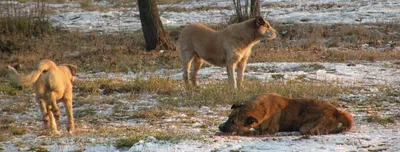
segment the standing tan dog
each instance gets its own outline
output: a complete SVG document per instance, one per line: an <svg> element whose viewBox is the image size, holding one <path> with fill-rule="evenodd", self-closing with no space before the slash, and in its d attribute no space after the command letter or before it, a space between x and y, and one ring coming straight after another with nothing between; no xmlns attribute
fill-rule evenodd
<svg viewBox="0 0 400 152"><path fill-rule="evenodd" d="M337 133L350 130L353 125L352 115L347 112L339 110L327 101L306 99L292 99L283 97L276 94L262 94L241 105L233 105L232 108L233 109L227 121L219 126L220 131L224 133L229 133L242 135L243 134L249 133L250 128L254 128L258 134L273 134L282 131L300 131L300 133L308 135L315 135Z"/></svg>
<svg viewBox="0 0 400 152"><path fill-rule="evenodd" d="M186 87L189 88L189 69L191 69L190 75L193 86L197 87L197 73L205 61L216 66L226 67L227 69L229 83L233 88L240 87L243 79L243 75L248 58L250 55L252 46L263 39L274 39L276 36L276 31L272 28L268 22L261 17L256 17L246 21L228 26L228 27L220 31L216 31L202 24L189 25L182 30L179 37L177 47L180 51L184 72L183 77ZM237 86L234 73L236 66L238 67L237 76Z"/></svg>
<svg viewBox="0 0 400 152"><path fill-rule="evenodd" d="M11 80L25 86L29 86L33 84L34 92L35 90L36 99L42 112L44 124L47 128L50 127L54 133L58 133L57 129L56 120L60 120L60 112L57 103L59 101L65 102L64 103L67 114L68 121L67 122L67 130L70 132L74 131L75 127L72 109L72 83L77 70L77 66L69 64L65 64L58 66L51 60L42 60L37 66L34 71L27 75L23 75L18 73L13 67L9 66Z"/></svg>

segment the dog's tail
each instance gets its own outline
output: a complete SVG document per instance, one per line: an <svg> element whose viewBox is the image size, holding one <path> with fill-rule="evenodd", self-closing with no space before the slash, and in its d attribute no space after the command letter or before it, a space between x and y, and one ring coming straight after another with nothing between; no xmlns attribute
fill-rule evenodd
<svg viewBox="0 0 400 152"><path fill-rule="evenodd" d="M42 73L48 70L56 68L57 66L53 61L47 60L43 60L37 65L36 70L32 71L31 73L26 75L18 73L12 66L8 66L7 68L8 68L11 80L12 81L24 86L29 86L33 84L39 77Z"/></svg>
<svg viewBox="0 0 400 152"><path fill-rule="evenodd" d="M338 123L339 121L342 125L337 128L334 132L336 132L337 133L351 130L351 129L354 125L353 117L352 116L349 112L338 110L337 111L337 117Z"/></svg>

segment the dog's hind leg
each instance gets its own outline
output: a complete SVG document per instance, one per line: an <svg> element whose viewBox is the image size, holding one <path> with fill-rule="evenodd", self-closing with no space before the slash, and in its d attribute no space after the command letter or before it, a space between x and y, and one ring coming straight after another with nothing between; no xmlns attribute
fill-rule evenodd
<svg viewBox="0 0 400 152"><path fill-rule="evenodd" d="M55 92L51 92L48 97L50 103L48 104L51 104L52 108L52 111L56 120L60 120L60 111L57 103L56 94Z"/></svg>
<svg viewBox="0 0 400 152"><path fill-rule="evenodd" d="M300 131L302 134L315 135L321 135L330 133L338 127L338 123L336 120L332 119L320 118L322 119L310 122L309 122L300 127Z"/></svg>
<svg viewBox="0 0 400 152"><path fill-rule="evenodd" d="M199 70L202 66L204 62L202 59L197 56L194 56L192 62L191 69L190 78L191 76L191 81L193 86L195 87L199 86L197 84L197 74Z"/></svg>
<svg viewBox="0 0 400 152"><path fill-rule="evenodd" d="M51 129L53 133L57 134L59 133L57 129L57 126L56 121L53 114L52 107L51 105L47 105L47 110L48 112Z"/></svg>
<svg viewBox="0 0 400 152"><path fill-rule="evenodd" d="M311 121L309 122L308 122L302 125L299 130L301 133L301 134L306 135L315 134L315 132L314 132L315 130L312 132L313 128L315 128L318 124L318 122L316 121Z"/></svg>
<svg viewBox="0 0 400 152"><path fill-rule="evenodd" d="M195 55L194 52L186 50L181 50L181 56L183 68L183 78L186 88L189 88L190 84L189 86L189 74L191 65L191 61L192 62Z"/></svg>
<svg viewBox="0 0 400 152"><path fill-rule="evenodd" d="M67 115L67 129L70 133L74 131L75 129L73 113L72 98L72 91L68 91L69 92L64 95L64 104ZM70 89L72 90L72 88Z"/></svg>

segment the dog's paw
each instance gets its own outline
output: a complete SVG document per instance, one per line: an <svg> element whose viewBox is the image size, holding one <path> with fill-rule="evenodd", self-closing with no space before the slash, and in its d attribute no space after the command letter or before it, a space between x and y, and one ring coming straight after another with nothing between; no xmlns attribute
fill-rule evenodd
<svg viewBox="0 0 400 152"><path fill-rule="evenodd" d="M54 111L53 113L56 120L60 120L60 111L58 110L59 111Z"/></svg>
<svg viewBox="0 0 400 152"><path fill-rule="evenodd" d="M52 130L51 133L52 136L60 136L62 134L57 130Z"/></svg>

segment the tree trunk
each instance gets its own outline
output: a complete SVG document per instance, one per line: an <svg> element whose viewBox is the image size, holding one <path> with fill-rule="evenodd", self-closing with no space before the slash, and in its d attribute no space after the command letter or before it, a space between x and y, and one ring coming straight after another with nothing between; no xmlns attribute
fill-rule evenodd
<svg viewBox="0 0 400 152"><path fill-rule="evenodd" d="M146 49L147 51L156 50L160 50L160 48L164 46L166 49L171 50L175 50L175 47L173 43L172 43L168 34L163 28L163 26L159 16L157 7L156 0L137 0L137 3L139 7L139 11L142 28L145 40L146 45Z"/></svg>
<svg viewBox="0 0 400 152"><path fill-rule="evenodd" d="M260 0L251 0L250 9L250 17L259 16L261 16L260 7Z"/></svg>
<svg viewBox="0 0 400 152"><path fill-rule="evenodd" d="M241 22L246 20L252 17L257 16L261 16L260 7L260 0L250 0L250 6L249 5L249 0L245 0L245 3L243 7L241 3L242 0L233 0L234 8L235 6L236 18L237 22ZM249 8L250 7L250 11L249 11L248 7Z"/></svg>

